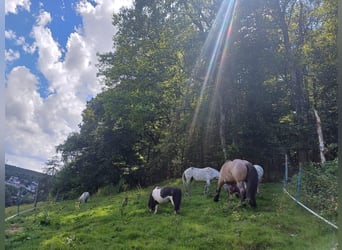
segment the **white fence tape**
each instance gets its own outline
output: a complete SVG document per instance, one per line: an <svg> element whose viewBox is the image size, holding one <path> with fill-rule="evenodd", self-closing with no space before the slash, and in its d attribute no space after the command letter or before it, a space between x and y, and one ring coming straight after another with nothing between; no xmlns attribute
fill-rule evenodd
<svg viewBox="0 0 342 250"><path fill-rule="evenodd" d="M304 205L304 204L299 201L294 197L290 194L289 193L285 188L283 188L284 192L298 204L314 215L322 220L328 224L336 229L338 229L338 227L336 225L322 217L312 210Z"/></svg>

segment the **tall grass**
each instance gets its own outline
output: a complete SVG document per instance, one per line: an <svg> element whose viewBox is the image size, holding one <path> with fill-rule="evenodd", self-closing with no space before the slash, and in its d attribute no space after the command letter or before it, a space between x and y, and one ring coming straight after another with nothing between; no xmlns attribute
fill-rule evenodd
<svg viewBox="0 0 342 250"><path fill-rule="evenodd" d="M257 199L258 207L254 209L247 206L242 208L239 200L234 197L227 198L226 193L221 193L221 200L217 203L213 202L214 190L214 184L211 188L211 194L203 196L203 183L197 182L191 184L192 197L183 196L180 215L174 215L171 204L160 204L157 215L150 213L147 208L148 196L152 188L138 189L110 196L96 195L91 196L89 202L78 207L75 201L71 201L39 203L36 211L15 218L6 222L5 245L7 249L157 249L330 249L335 246L337 241L335 230L309 214L290 199L282 192L281 184L262 184ZM181 187L180 180L172 180L159 185L175 185ZM129 199L127 205L122 205L125 198Z"/></svg>

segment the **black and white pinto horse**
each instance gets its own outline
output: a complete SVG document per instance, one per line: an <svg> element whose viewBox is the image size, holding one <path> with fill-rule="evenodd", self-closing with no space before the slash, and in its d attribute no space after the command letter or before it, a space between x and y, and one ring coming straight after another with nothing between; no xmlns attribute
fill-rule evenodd
<svg viewBox="0 0 342 250"><path fill-rule="evenodd" d="M211 180L220 178L219 177L219 171L213 168L209 167L203 168L189 167L183 172L182 177L183 184L186 192L188 196L192 195L190 193L189 184L190 184L192 180L201 181L205 181L206 185L204 187L204 194L208 193L211 182Z"/></svg>
<svg viewBox="0 0 342 250"><path fill-rule="evenodd" d="M89 192L86 192L82 193L83 194L79 197L78 201L79 199L79 204L84 203L86 203L88 200L90 195Z"/></svg>
<svg viewBox="0 0 342 250"><path fill-rule="evenodd" d="M164 203L171 202L174 208L174 213L177 214L180 212L180 207L181 203L182 193L181 189L180 189L176 187L160 187L156 186L152 191L149 198L148 205L149 208L152 213L153 211L155 215L156 214L158 209L158 205Z"/></svg>

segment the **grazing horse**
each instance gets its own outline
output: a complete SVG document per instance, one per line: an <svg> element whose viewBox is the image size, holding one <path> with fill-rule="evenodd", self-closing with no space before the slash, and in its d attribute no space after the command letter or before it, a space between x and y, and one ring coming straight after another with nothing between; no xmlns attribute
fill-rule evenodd
<svg viewBox="0 0 342 250"><path fill-rule="evenodd" d="M257 171L253 165L249 162L245 160L236 159L232 161L226 161L221 168L216 190L216 194L214 198L215 202L219 201L219 197L222 186L226 183L230 185L236 185L240 193L241 203L247 198L249 200L249 204L253 207L256 207L256 192L258 184L258 176ZM246 182L246 188L244 182Z"/></svg>
<svg viewBox="0 0 342 250"><path fill-rule="evenodd" d="M180 189L176 187L160 187L156 186L152 191L149 198L148 205L149 208L151 212L157 213L158 205L159 204L166 203L170 201L172 204L174 208L174 213L177 214L180 212L180 207L182 195L181 189Z"/></svg>
<svg viewBox="0 0 342 250"><path fill-rule="evenodd" d="M258 176L258 185L257 192L259 192L259 184L262 180L262 179L264 172L263 168L259 165L253 165L255 168L257 172Z"/></svg>
<svg viewBox="0 0 342 250"><path fill-rule="evenodd" d="M84 203L86 203L90 195L89 192L86 192L82 193L82 194L79 198L79 204Z"/></svg>
<svg viewBox="0 0 342 250"><path fill-rule="evenodd" d="M236 193L238 197L240 192L239 190L235 183L230 185L229 185L225 183L223 186L223 187L226 191L229 194L227 195L235 193ZM262 180L262 179L264 172L263 168L259 165L253 165L255 168L257 172L258 176L258 183L257 194L259 191L259 185ZM246 190L246 184L244 181L244 187Z"/></svg>
<svg viewBox="0 0 342 250"><path fill-rule="evenodd" d="M259 165L253 165L257 171L258 175L258 177L259 183L261 181L263 176L264 172L263 168Z"/></svg>
<svg viewBox="0 0 342 250"><path fill-rule="evenodd" d="M209 190L211 180L214 179L218 179L219 175L219 171L213 168L208 167L204 168L189 167L183 172L182 177L183 184L186 192L190 197L191 193L190 195L189 185L190 183L193 179L197 181L205 181L206 183L205 187L204 188L204 194L207 194Z"/></svg>
<svg viewBox="0 0 342 250"><path fill-rule="evenodd" d="M237 197L239 197L240 191L235 183L233 184L229 184L225 183L223 186L224 190L226 191L228 195L234 194L235 193ZM245 187L246 189L246 186Z"/></svg>

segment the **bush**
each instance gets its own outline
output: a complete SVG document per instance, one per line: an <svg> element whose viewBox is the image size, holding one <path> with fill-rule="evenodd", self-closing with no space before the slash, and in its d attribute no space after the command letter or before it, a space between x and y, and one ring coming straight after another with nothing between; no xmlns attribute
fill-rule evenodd
<svg viewBox="0 0 342 250"><path fill-rule="evenodd" d="M324 217L335 222L337 218L337 208L338 204L337 195L337 187L338 165L337 160L324 163L326 164L314 163L310 163L307 165L303 166L300 181L300 191L298 199L307 206L314 211ZM292 181L288 190L292 190L291 194L292 193L296 192L298 183L297 181L293 181L298 179L298 175L292 176Z"/></svg>
<svg viewBox="0 0 342 250"><path fill-rule="evenodd" d="M115 185L112 184L99 188L96 194L96 195L101 196L106 196L120 193L121 192L127 191L128 187L128 186L126 183L125 179L121 178L117 184Z"/></svg>

